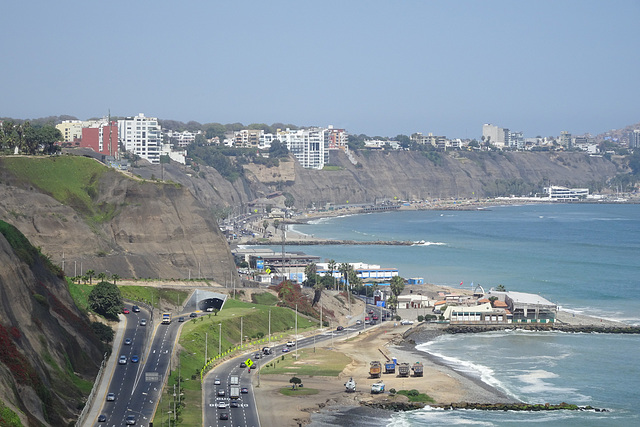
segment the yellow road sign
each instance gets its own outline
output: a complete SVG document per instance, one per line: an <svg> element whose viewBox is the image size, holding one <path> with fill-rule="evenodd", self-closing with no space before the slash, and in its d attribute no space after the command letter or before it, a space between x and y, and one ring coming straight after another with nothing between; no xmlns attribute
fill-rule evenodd
<svg viewBox="0 0 640 427"><path fill-rule="evenodd" d="M249 358L245 361L246 366L249 368L253 365L253 361Z"/></svg>

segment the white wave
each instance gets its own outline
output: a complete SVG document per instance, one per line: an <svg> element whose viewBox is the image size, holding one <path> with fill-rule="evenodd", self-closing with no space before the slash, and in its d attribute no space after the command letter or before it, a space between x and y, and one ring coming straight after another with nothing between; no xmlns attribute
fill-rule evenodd
<svg viewBox="0 0 640 427"><path fill-rule="evenodd" d="M447 243L439 242L434 242L422 240L418 241L414 241L412 246L433 246L431 245L440 246L445 246L446 244Z"/></svg>
<svg viewBox="0 0 640 427"><path fill-rule="evenodd" d="M517 399L521 399L495 376L493 369L483 365L448 356L432 351L428 351L429 343L425 343L415 347L418 351L424 351L441 360L447 365L453 369L460 372L471 375L478 378L485 383L494 388L499 390L512 397Z"/></svg>

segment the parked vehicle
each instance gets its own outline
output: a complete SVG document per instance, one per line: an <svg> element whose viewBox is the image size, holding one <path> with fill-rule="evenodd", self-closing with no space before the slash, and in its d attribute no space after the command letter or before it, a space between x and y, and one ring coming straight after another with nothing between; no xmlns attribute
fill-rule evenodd
<svg viewBox="0 0 640 427"><path fill-rule="evenodd" d="M412 325L414 322L410 320L405 320L407 319L400 321L401 325Z"/></svg>
<svg viewBox="0 0 640 427"><path fill-rule="evenodd" d="M417 362L413 365L412 369L413 371L413 375L416 377L422 377L423 375L423 365L421 362Z"/></svg>
<svg viewBox="0 0 640 427"><path fill-rule="evenodd" d="M405 363L407 362L403 363L399 363L397 368L398 370L398 376L403 377L408 377L410 372L410 367L409 363Z"/></svg>
<svg viewBox="0 0 640 427"><path fill-rule="evenodd" d="M381 363L378 361L371 361L370 364L370 377L373 378L379 378L381 375Z"/></svg>
<svg viewBox="0 0 640 427"><path fill-rule="evenodd" d="M356 383L353 379L352 377L344 384L345 388L345 391L350 393L356 391Z"/></svg>
<svg viewBox="0 0 640 427"><path fill-rule="evenodd" d="M371 394L377 394L384 393L385 389L385 386L383 382L378 382L371 385Z"/></svg>
<svg viewBox="0 0 640 427"><path fill-rule="evenodd" d="M393 362L387 362L389 363L385 363L385 374L391 374L395 373L396 367L395 363Z"/></svg>

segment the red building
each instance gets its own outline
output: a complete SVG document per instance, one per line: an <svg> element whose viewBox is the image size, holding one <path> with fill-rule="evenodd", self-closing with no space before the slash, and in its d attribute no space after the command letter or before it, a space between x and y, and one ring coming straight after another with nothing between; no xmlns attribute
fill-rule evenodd
<svg viewBox="0 0 640 427"><path fill-rule="evenodd" d="M118 127L116 121L112 121L111 125L107 124L101 124L97 127L88 127L82 128L82 137L77 146L89 148L93 149L95 152L110 156L114 156L118 149Z"/></svg>

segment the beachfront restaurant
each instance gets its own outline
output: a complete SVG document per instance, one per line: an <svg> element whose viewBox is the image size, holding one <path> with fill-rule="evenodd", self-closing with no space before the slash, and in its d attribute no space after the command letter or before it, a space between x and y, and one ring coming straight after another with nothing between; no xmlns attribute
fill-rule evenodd
<svg viewBox="0 0 640 427"><path fill-rule="evenodd" d="M491 306L491 303L483 303L485 304L466 306L455 306L449 305L442 316L452 324L495 324L512 323L512 318L511 313L507 310L501 309L497 309Z"/></svg>
<svg viewBox="0 0 640 427"><path fill-rule="evenodd" d="M513 323L554 323L556 318L557 309L557 305L536 294L532 294L519 292L511 292L504 292L504 300L507 305L509 310L513 315Z"/></svg>

